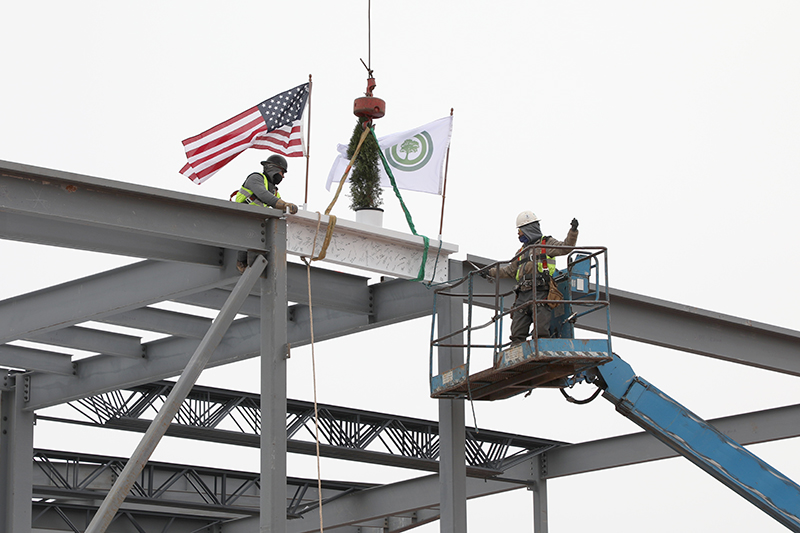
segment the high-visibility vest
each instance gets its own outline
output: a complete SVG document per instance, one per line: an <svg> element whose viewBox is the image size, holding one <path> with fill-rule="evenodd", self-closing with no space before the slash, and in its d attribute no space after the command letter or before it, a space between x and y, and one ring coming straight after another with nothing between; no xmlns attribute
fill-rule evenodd
<svg viewBox="0 0 800 533"><path fill-rule="evenodd" d="M248 203L263 206L267 205L259 199L251 190L243 186L242 186L233 201L240 203ZM259 173L264 179L265 188L269 191L269 182L266 175L263 173ZM278 198L282 198L276 188L274 195Z"/></svg>
<svg viewBox="0 0 800 533"><path fill-rule="evenodd" d="M541 274L547 271L550 276L552 277L556 269L554 258L546 254L546 248L543 246L546 245L546 237L542 237L540 253L536 255L536 270ZM530 254L527 258L521 253L518 258L518 266L516 274L516 281L519 282L523 280L525 275L524 270L525 263L530 262ZM533 251L535 254L535 247Z"/></svg>

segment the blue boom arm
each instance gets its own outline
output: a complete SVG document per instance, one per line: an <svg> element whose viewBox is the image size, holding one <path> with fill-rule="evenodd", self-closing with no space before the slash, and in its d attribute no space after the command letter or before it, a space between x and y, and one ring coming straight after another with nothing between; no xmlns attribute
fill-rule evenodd
<svg viewBox="0 0 800 533"><path fill-rule="evenodd" d="M616 355L612 353L612 361L598 367L595 371L604 383L604 397L615 405L618 411L693 463L774 518L792 531L800 532L800 486L779 472L737 443L720 432L644 379L635 375L631 367Z"/></svg>

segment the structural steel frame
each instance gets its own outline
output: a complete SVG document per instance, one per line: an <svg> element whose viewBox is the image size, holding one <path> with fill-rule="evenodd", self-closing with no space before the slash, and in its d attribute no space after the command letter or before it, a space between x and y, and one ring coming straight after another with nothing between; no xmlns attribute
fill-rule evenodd
<svg viewBox="0 0 800 533"><path fill-rule="evenodd" d="M125 256L142 260L126 266L0 301L0 395L0 515L4 531L28 533L34 520L54 520L80 532L99 505L74 478L55 474L82 460L54 452L35 452L61 461L45 483L33 452L35 411L60 404L95 405L98 423L142 431L142 413L153 408L166 379L182 373L213 322L204 316L158 309L154 304L176 302L214 310L222 310L240 276L234 265L238 250L266 257L266 273L241 303L240 315L225 331L206 366L216 366L253 357L262 358L262 394L249 396L251 432L222 432L192 404L193 393L205 394L217 423L228 420L242 406L240 393L195 388L181 407L182 416L166 430L188 438L215 440L259 439L262 460L259 481L248 486L258 504L246 512L211 508L219 502L185 502L185 506L134 501L142 492L124 503L108 531L152 530L184 531L221 525L198 526L195 515L199 507L225 521L224 531L312 532L320 527L315 512L293 521L315 488L286 478L286 451L307 453L308 442L290 438L308 423L308 407L286 399L285 369L288 347L311 343L305 267L285 260L287 253L299 254L317 217L306 214L294 220L277 211L13 163L0 161L0 238ZM382 486L326 483L325 528L338 531L402 531L441 518L441 531L460 532L466 529L466 499L526 487L533 488L536 532L547 532L547 479L670 457L675 453L645 432L567 446L551 441L490 463L479 463L473 434L465 428L463 400L439 400L438 440L425 441L436 452L418 456L351 445L358 435L371 442L395 420L407 425L400 440L434 432L433 423L323 405L329 429L323 448L326 454L440 473ZM425 284L405 280L417 274L407 258L420 252L422 239L346 223L340 229L339 263L385 274L391 279L370 285L370 278L312 267L315 341L334 338L430 315L434 298ZM612 335L791 375L800 376L799 332L611 289ZM710 421L743 445L800 436L800 404ZM171 475L209 487L214 474L191 467L147 463L143 470L155 480ZM448 258L455 246L430 242L450 279L489 260L470 255L464 263ZM351 262L353 249L370 250L375 240L400 259L379 264ZM440 327L455 331L463 321L461 304L437 309ZM108 398L127 394L140 395L129 411L110 415ZM156 340L102 330L95 323L123 326L162 336ZM456 366L463 358L462 348L439 349L440 365ZM590 330L605 330L588 315L575 326ZM508 442L537 443L533 437L498 435ZM363 417L342 435L349 416ZM73 349L92 354L78 360ZM413 424L427 423L429 429L410 428ZM110 475L109 465L97 479Z"/></svg>

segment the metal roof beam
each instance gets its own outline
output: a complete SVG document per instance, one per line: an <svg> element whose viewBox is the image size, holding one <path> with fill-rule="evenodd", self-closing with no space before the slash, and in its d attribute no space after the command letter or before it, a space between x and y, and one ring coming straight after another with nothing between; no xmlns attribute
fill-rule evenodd
<svg viewBox="0 0 800 533"><path fill-rule="evenodd" d="M148 307L145 307L97 319L98 322L172 335L179 337L184 337L200 339L204 336L211 324L211 319L188 314Z"/></svg>
<svg viewBox="0 0 800 533"><path fill-rule="evenodd" d="M650 434L645 432L625 435L560 447L547 453L548 464L546 478L560 477L674 457L679 455ZM800 436L800 404L709 420L711 425L740 444L748 445Z"/></svg>
<svg viewBox="0 0 800 533"><path fill-rule="evenodd" d="M91 320L98 320L110 315L138 308L148 304L234 282L239 276L235 269L153 261L145 261L5 300L0 303L0 343L26 338Z"/></svg>
<svg viewBox="0 0 800 533"><path fill-rule="evenodd" d="M50 376L34 374L31 378L32 395L26 409L38 409L99 393L142 384L175 376L185 367L190 355L197 347L198 340L172 337L146 343L147 359L138 361L101 356L97 356L78 362L81 379L54 379ZM372 285L374 312L372 316L339 312L323 308L314 310L315 340L320 341L429 315L432 307L432 292L419 283L397 280ZM260 327L258 318L245 318L233 323L207 365L212 367L260 355ZM310 324L307 306L292 306L289 311L290 319L287 331L288 341L293 347L310 343Z"/></svg>
<svg viewBox="0 0 800 533"><path fill-rule="evenodd" d="M72 363L70 354L60 353L12 345L4 345L0 347L0 366L8 368L42 372L67 376L72 376L76 371L76 366Z"/></svg>
<svg viewBox="0 0 800 533"><path fill-rule="evenodd" d="M315 308L322 307L357 314L368 314L372 313L371 291L368 285L369 278L338 272L316 267L311 267L311 283L312 301ZM287 293L289 301L308 305L308 276L306 266L295 263L287 263ZM220 309L230 291L229 288L220 288L177 298L177 302L213 309ZM260 306L258 296L254 294L244 303L240 312L249 316L256 317L260 316Z"/></svg>
<svg viewBox="0 0 800 533"><path fill-rule="evenodd" d="M426 476L348 495L325 505L325 527L329 529L362 523L366 521L411 512L416 509L431 508L439 504L438 476ZM654 437L646 433L629 435L557 448L547 453L547 478L552 478L678 456ZM722 418L710 421L716 428L734 438L741 444L746 445L800 435L800 404L776 409ZM538 456L505 470L502 480L467 478L467 498L475 498L524 487L532 483ZM311 533L319 528L319 517L309 513L304 520L288 522L287 533ZM236 527L232 532L245 531L250 519L234 522Z"/></svg>
<svg viewBox="0 0 800 533"><path fill-rule="evenodd" d="M50 219L18 213L9 213L0 211L0 238L4 239L97 252L107 253L136 258L144 258L184 262L218 266L222 258L223 249L218 247L177 241L179 240L132 233L121 234L120 230L94 226L87 226L76 222L62 221L55 223Z"/></svg>
<svg viewBox="0 0 800 533"><path fill-rule="evenodd" d="M78 326L72 326L65 328L48 332L26 338L23 340L56 346L61 346L85 351L125 357L140 358L144 356L144 348L139 337L104 331Z"/></svg>
<svg viewBox="0 0 800 533"><path fill-rule="evenodd" d="M105 240L90 244L90 250L121 253L126 239L132 239L134 244L124 255L136 256L142 252L144 244L156 241L136 242L135 236L165 239L157 249L173 246L179 249L187 243L212 247L211 255L218 254L217 248L247 249L265 251L262 232L264 219L270 216L281 216L280 211L270 209L254 210L246 206L226 201L200 197L82 175L0 160L0 211L6 214L5 222L12 227L8 238L36 238L38 243L47 238L39 230L36 236L24 236L21 229L33 216L44 220L47 229L66 223L106 230L92 235ZM83 247L81 240L68 237L66 242L49 242L61 246ZM189 260L195 248L187 248L185 260ZM17 216L27 217L14 221Z"/></svg>
<svg viewBox="0 0 800 533"><path fill-rule="evenodd" d="M610 288L611 331L614 336L722 360L789 374L800 376L800 332L689 306ZM592 331L606 333L605 312L586 314L577 320L576 327ZM474 283L475 293L490 294L495 293L495 284L476 276ZM468 260L464 264L465 271L474 270L470 261L479 265L489 265L494 260L468 255ZM474 304L494 308L494 298L476 298ZM500 291L510 291L513 287L513 281L506 279L500 279ZM509 309L512 300L507 298ZM601 298L606 297L601 290Z"/></svg>

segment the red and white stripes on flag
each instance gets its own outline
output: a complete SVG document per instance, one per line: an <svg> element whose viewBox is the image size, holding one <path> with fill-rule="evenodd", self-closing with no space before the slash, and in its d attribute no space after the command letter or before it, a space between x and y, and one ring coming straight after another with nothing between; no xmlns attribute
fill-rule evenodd
<svg viewBox="0 0 800 533"><path fill-rule="evenodd" d="M309 84L306 83L277 95L200 134L183 141L188 162L179 172L198 184L203 183L243 151L248 148L265 149L290 157L299 157L304 155L301 130L302 116L308 96Z"/></svg>

